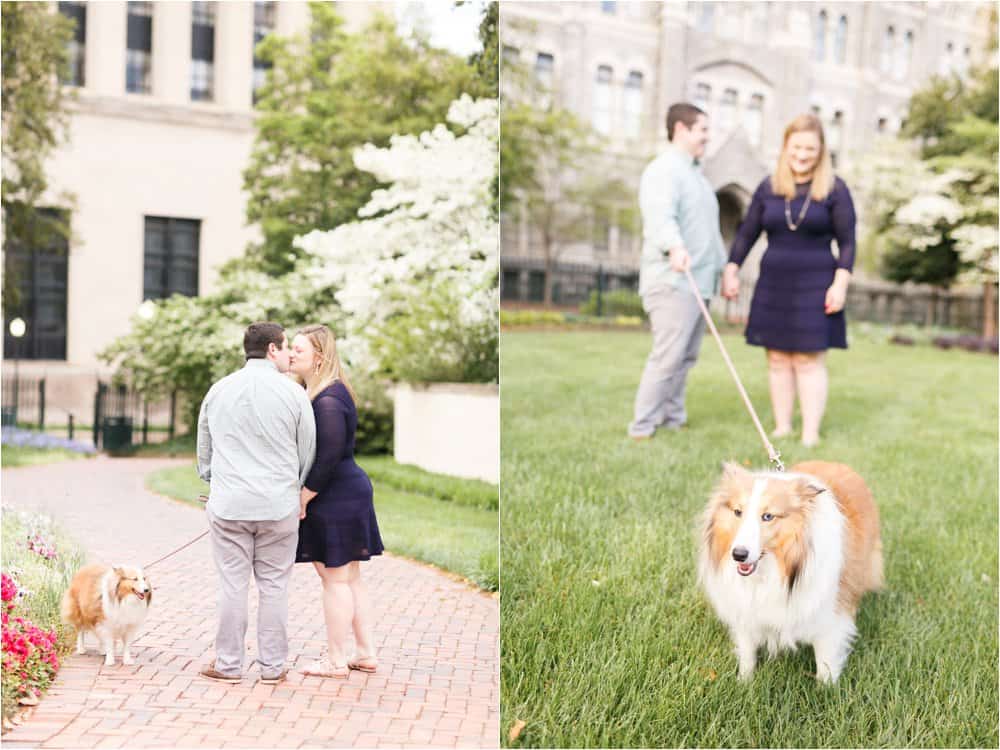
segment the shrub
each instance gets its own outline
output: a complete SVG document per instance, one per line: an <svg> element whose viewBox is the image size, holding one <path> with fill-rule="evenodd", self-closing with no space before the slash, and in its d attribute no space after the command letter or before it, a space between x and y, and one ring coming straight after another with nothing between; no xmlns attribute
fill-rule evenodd
<svg viewBox="0 0 1000 750"><path fill-rule="evenodd" d="M647 317L642 305L642 300L638 293L632 290L623 289L603 292L601 301L602 307L601 314L605 316L616 316L637 317L643 320ZM588 315L598 315L598 290L593 290L588 300L580 308L581 313Z"/></svg>
<svg viewBox="0 0 1000 750"><path fill-rule="evenodd" d="M355 454L362 455L392 454L393 449L394 421L393 403L386 393L384 385L372 379L363 379L353 383L358 399L357 409L358 421L355 437Z"/></svg>

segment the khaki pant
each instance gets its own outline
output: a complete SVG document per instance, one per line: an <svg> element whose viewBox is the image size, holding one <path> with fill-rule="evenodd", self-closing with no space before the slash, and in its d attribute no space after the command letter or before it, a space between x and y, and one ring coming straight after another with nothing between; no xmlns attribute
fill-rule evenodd
<svg viewBox="0 0 1000 750"><path fill-rule="evenodd" d="M298 539L299 515L297 511L278 521L231 521L219 518L207 510L214 556L219 577L218 614L219 621L215 645L216 656L215 669L225 675L242 676L244 667L245 639L248 623L248 589L252 573L259 592L258 625L258 660L263 678L275 677L283 671L288 654L287 622L288 618L288 587L293 568Z"/></svg>
<svg viewBox="0 0 1000 750"><path fill-rule="evenodd" d="M675 429L686 423L685 390L687 373L696 362L705 328L705 323L695 296L688 289L662 285L643 295L643 306L649 316L653 337L653 346L641 378L634 405L634 419L627 430L631 436L650 436L660 427Z"/></svg>

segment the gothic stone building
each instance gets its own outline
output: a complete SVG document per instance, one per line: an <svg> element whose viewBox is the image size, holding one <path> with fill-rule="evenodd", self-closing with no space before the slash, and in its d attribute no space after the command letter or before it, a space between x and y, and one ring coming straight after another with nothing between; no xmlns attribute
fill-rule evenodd
<svg viewBox="0 0 1000 750"><path fill-rule="evenodd" d="M730 240L756 186L775 164L785 123L804 111L812 110L822 118L838 170L846 168L876 146L880 135L898 132L911 94L936 73L963 72L984 55L988 34L989 5L963 2L504 2L501 6L501 36L504 60L516 60L550 88L556 104L574 112L607 138L607 157L628 184L636 188L643 167L666 143L664 116L669 104L687 99L710 114L711 140L703 167L719 196L723 236ZM564 269L556 275L563 302L576 302L595 282L593 269L601 265L622 283L634 283L641 247L640 231L601 226L591 241L572 244L558 258ZM505 215L502 236L503 291L504 299L540 299L544 278L538 242L519 216Z"/></svg>

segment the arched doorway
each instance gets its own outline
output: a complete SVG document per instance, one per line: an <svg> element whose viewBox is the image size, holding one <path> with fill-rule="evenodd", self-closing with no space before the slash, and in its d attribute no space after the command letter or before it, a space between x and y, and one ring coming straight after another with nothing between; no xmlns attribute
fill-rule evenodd
<svg viewBox="0 0 1000 750"><path fill-rule="evenodd" d="M719 205L720 229L727 249L731 246L737 230L743 218L750 199L749 193L741 187L735 184L728 184L716 192Z"/></svg>

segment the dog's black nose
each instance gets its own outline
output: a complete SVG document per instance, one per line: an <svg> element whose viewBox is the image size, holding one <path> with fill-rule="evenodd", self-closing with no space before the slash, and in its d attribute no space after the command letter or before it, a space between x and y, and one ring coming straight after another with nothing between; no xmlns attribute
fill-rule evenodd
<svg viewBox="0 0 1000 750"><path fill-rule="evenodd" d="M743 547L735 547L732 552L732 556L736 562L744 562L748 559L749 554L747 549Z"/></svg>

